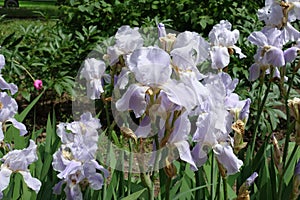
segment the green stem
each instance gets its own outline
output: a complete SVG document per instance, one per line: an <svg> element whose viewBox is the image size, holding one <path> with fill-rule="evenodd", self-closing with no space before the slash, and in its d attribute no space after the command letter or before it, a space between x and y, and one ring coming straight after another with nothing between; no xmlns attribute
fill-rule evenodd
<svg viewBox="0 0 300 200"><path fill-rule="evenodd" d="M201 178L200 180L201 174L200 174L201 172L199 168L196 172L195 170L196 187L197 188L201 186ZM195 195L195 199L201 199L201 190L196 190Z"/></svg>
<svg viewBox="0 0 300 200"><path fill-rule="evenodd" d="M254 133L251 147L251 154L250 152L251 159L253 157L254 149L256 143L257 131L257 130L259 123L264 107L265 104L268 96L268 94L270 91L272 80L272 78L270 78L268 82L267 88L262 101L260 105L259 104L258 112L256 117L255 126L254 124L253 135ZM271 77L273 73L271 73L270 75Z"/></svg>
<svg viewBox="0 0 300 200"><path fill-rule="evenodd" d="M169 200L170 198L170 190L171 182L172 178L168 177L167 179L165 189L166 187L165 191L166 189L166 198L164 199Z"/></svg>
<svg viewBox="0 0 300 200"><path fill-rule="evenodd" d="M227 178L226 177L222 177L223 183L223 188L224 196L224 200L227 200L228 198L227 183Z"/></svg>
<svg viewBox="0 0 300 200"><path fill-rule="evenodd" d="M132 169L133 155L132 150L133 152L132 141L133 140L129 139L129 147L130 151L129 154L130 152L129 165L128 180L127 191L127 195L130 195L131 191L131 179L132 175L131 171Z"/></svg>
<svg viewBox="0 0 300 200"><path fill-rule="evenodd" d="M35 80L34 78L29 71L22 65L18 62L14 60L14 62L20 66L30 77L34 82Z"/></svg>
<svg viewBox="0 0 300 200"><path fill-rule="evenodd" d="M120 157L119 162L121 166L119 167L121 167L121 171L118 171L120 176L119 179L119 190L120 196L124 196L125 192L124 183L124 162L123 164L124 160L124 153L122 150L120 153Z"/></svg>
<svg viewBox="0 0 300 200"><path fill-rule="evenodd" d="M149 174L143 173L141 175L141 179L145 186L147 187L149 200L154 200L154 188L153 183L150 178Z"/></svg>
<svg viewBox="0 0 300 200"><path fill-rule="evenodd" d="M292 88L293 80L295 76L296 72L294 70L292 76L289 80L288 87L288 88L287 92L285 96L285 105L286 109L287 123L287 128L288 132L286 133L286 137L285 142L283 156L283 169L285 168L285 164L288 151L289 142L291 133L292 132L289 126L290 126L291 122L290 117L290 110L288 104L288 100L291 89Z"/></svg>
<svg viewBox="0 0 300 200"><path fill-rule="evenodd" d="M110 141L111 141L111 132L115 124L111 124L109 116L109 111L107 101L106 103L103 97L103 101L105 105L104 108L105 106L105 112L107 121L108 139L107 149L106 158L106 166L110 166L110 161L109 156L111 151L112 145ZM105 180L104 178L103 191L103 199L106 199L107 189L107 185Z"/></svg>
<svg viewBox="0 0 300 200"><path fill-rule="evenodd" d="M154 181L155 176L155 172L159 167L159 163L160 151L160 147L159 142L158 135L157 133L154 137L155 141L155 149L156 147L155 156L154 167L153 172L151 178L152 181Z"/></svg>
<svg viewBox="0 0 300 200"><path fill-rule="evenodd" d="M213 183L214 178L214 168L215 170L214 163L214 155L212 151L211 157L212 155L211 160L211 178L210 176L211 180L211 183ZM213 184L210 186L211 196L211 200L215 199L214 198L214 185Z"/></svg>
<svg viewBox="0 0 300 200"><path fill-rule="evenodd" d="M217 187L216 190L218 191L218 195L215 197L219 197L216 199L220 200L220 196L221 192L220 190L221 186L221 176L219 172L218 177Z"/></svg>

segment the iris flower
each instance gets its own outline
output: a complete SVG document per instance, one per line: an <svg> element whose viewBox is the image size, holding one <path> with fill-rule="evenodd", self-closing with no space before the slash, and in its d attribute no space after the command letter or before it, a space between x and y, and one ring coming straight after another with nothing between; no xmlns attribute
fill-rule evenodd
<svg viewBox="0 0 300 200"><path fill-rule="evenodd" d="M128 68L133 72L138 83L134 84L131 84L121 98L116 102L116 106L117 110L121 111L125 111L129 109L134 111L136 117L141 117L143 113L145 113L148 104L146 96L147 91L150 89L153 91L164 91L167 97L171 102L175 104L183 107L190 111L195 105L196 98L194 93L192 89L188 86L182 82L171 79L172 69L170 65L171 60L169 54L163 50L159 48L155 47L145 47L136 50L131 54L128 60Z"/></svg>
<svg viewBox="0 0 300 200"><path fill-rule="evenodd" d="M102 60L98 60L94 58L89 58L84 61L84 66L81 72L80 71L81 76L85 78L86 80L87 96L94 100L95 99L99 99L101 94L104 92L102 85L102 78L107 78L108 74L105 74L106 65L105 64Z"/></svg>
<svg viewBox="0 0 300 200"><path fill-rule="evenodd" d="M198 142L192 151L192 155L195 162L198 167L202 166L206 162L208 153L211 148L213 150L218 161L224 166L227 171L227 174L233 174L239 171L239 168L242 166L243 162L237 158L233 152L232 145L232 139L229 134L231 131L231 127L233 120L233 118L228 110L225 103L226 97L231 96L228 92L232 90L232 84L228 84L229 80L225 81L221 74L212 75L204 79L205 86L209 91L209 95L206 102L202 104L198 112L198 118L196 124L197 128L193 136L193 141ZM197 168L192 168L193 170L197 170Z"/></svg>
<svg viewBox="0 0 300 200"><path fill-rule="evenodd" d="M41 185L41 182L37 179L32 177L28 168L29 165L34 162L38 160L37 153L36 154L37 148L37 147L33 140L30 140L30 143L28 147L22 150L14 150L10 152L7 153L1 160L2 164L0 170L0 197L2 200L3 196L3 190L5 190L8 186L10 181L10 177L12 173L20 173L23 177L25 182L29 188L33 189L37 194L40 189Z"/></svg>
<svg viewBox="0 0 300 200"><path fill-rule="evenodd" d="M212 68L215 69L222 69L228 65L230 61L230 56L229 52L230 50L234 50L238 55L239 53L239 58L243 58L246 57L241 51L241 49L234 44L236 44L239 37L239 31L235 29L235 30L231 31L231 23L225 20L221 20L219 24L215 25L209 34L209 39L211 44L210 53L212 64Z"/></svg>
<svg viewBox="0 0 300 200"><path fill-rule="evenodd" d="M119 61L119 56L124 56L128 55L134 51L134 50L139 48L143 46L144 41L141 35L138 30L138 28L130 28L130 27L126 25L127 26L121 26L118 30L115 36L115 45L108 48L107 51L106 57L108 57L109 61L109 63L111 66L115 64Z"/></svg>
<svg viewBox="0 0 300 200"><path fill-rule="evenodd" d="M84 113L79 121L75 121L71 123L63 123L58 125L57 135L61 138L62 144L60 148L53 156L53 160L52 165L55 170L59 172L58 177L62 180L53 187L55 194L60 194L63 183L66 184L65 191L68 199L83 199L81 189L89 185L93 189L97 190L102 188L104 178L108 177L108 171L95 160L96 152L98 148L98 134L97 129L101 128L101 125L98 119L92 117L91 113ZM103 172L104 176L100 173L96 172L99 170Z"/></svg>
<svg viewBox="0 0 300 200"><path fill-rule="evenodd" d="M18 88L15 84L11 83L7 83L2 76L2 74L0 74L0 89L3 90L7 89L10 90L11 94L15 94L18 90ZM5 65L5 59L3 55L1 53L0 56L0 73L1 71Z"/></svg>
<svg viewBox="0 0 300 200"><path fill-rule="evenodd" d="M18 108L18 106L15 100L16 99L11 98L6 92L1 92L0 95L0 140L1 142L4 138L3 127L6 122L11 122L12 124L15 128L19 129L20 133L22 136L26 134L27 132L26 128L24 124L17 121L14 117L14 116L17 112Z"/></svg>
<svg viewBox="0 0 300 200"><path fill-rule="evenodd" d="M275 27L280 30L281 45L282 44L283 45L290 41L295 41L299 39L300 37L300 32L294 28L291 24L291 22L293 22L300 18L300 1L298 0L289 0L283 1L273 0L269 0L265 2L265 7L261 9L259 9L258 14L258 16L260 20L265 22L266 25L265 30L272 29Z"/></svg>

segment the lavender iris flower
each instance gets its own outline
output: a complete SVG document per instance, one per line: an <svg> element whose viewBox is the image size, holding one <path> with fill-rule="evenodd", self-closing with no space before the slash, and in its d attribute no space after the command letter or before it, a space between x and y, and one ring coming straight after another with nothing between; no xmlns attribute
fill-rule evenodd
<svg viewBox="0 0 300 200"><path fill-rule="evenodd" d="M296 45L289 48L284 51L284 57L286 62L289 63L293 62L299 54L300 52L300 39L298 40Z"/></svg>
<svg viewBox="0 0 300 200"><path fill-rule="evenodd" d="M193 136L193 141L198 142L192 151L192 155L195 162L197 166L202 166L206 162L207 158L207 154L211 148L213 150L219 162L224 166L227 171L227 174L233 174L239 171L239 168L242 166L243 162L237 158L233 152L231 145L232 139L229 134L231 130L231 126L233 122L233 118L230 114L226 105L226 98L231 94L229 91L233 90L232 86L228 80L224 82L225 78L221 75L212 75L204 79L204 86L209 90L209 94L208 98L206 102L200 106L198 118L196 124L197 128ZM197 168L193 168L193 170L197 170Z"/></svg>
<svg viewBox="0 0 300 200"><path fill-rule="evenodd" d="M280 67L286 64L285 63L284 53L282 50L282 46L280 40L281 40L279 36L281 33L278 29L274 28L267 31L266 30L253 32L248 38L249 41L254 44L258 46L257 52L255 56L255 64L252 65L249 70L250 71L250 75L249 80L253 81L257 79L259 77L261 68L262 69L267 70L271 66L276 67Z"/></svg>
<svg viewBox="0 0 300 200"><path fill-rule="evenodd" d="M254 172L251 176L247 178L246 182L246 186L249 187L253 184L255 180L258 176L258 173L256 172Z"/></svg>
<svg viewBox="0 0 300 200"><path fill-rule="evenodd" d="M4 90L6 89L10 90L10 91L12 95L15 94L18 90L18 88L15 84L11 83L7 83L3 78L1 73L0 76L0 89ZM0 56L0 73L1 71L5 65L5 59L3 55L1 53Z"/></svg>
<svg viewBox="0 0 300 200"><path fill-rule="evenodd" d="M158 29L158 36L159 38L164 37L168 36L167 35L165 28L165 25L162 23L160 23L157 25Z"/></svg>
<svg viewBox="0 0 300 200"><path fill-rule="evenodd" d="M1 160L2 164L0 170L0 199L4 198L3 197L3 190L5 190L8 186L10 181L10 177L12 173L20 173L23 177L25 182L29 188L33 189L37 194L40 189L41 185L41 182L37 179L32 177L28 168L29 165L34 162L38 160L37 153L36 154L37 148L37 147L33 140L30 140L30 143L28 147L22 150L14 150L10 152L7 153Z"/></svg>
<svg viewBox="0 0 300 200"><path fill-rule="evenodd" d="M249 114L250 110L249 112L250 107L251 99L249 98L245 100L240 101L238 95L234 93L231 94L225 98L225 103L226 107L233 115L235 117L235 121L239 119L245 122L247 121Z"/></svg>
<svg viewBox="0 0 300 200"><path fill-rule="evenodd" d="M102 188L104 178L108 177L109 173L104 167L98 164L95 158L97 149L98 137L97 129L101 127L99 120L92 117L91 113L84 113L81 117L80 121L77 121L70 123L59 124L57 132L59 137L61 138L62 144L60 148L53 156L53 161L52 165L55 170L59 172L58 177L63 180L58 183L53 189L55 194L60 194L62 185L66 183L65 191L68 199L82 199L81 187L89 185L91 188L97 190ZM103 172L104 176L100 173L96 172L99 170Z"/></svg>
<svg viewBox="0 0 300 200"><path fill-rule="evenodd" d="M143 39L141 35L138 31L138 28L133 28L133 29L128 26L121 26L118 30L115 36L116 41L114 46L110 46L107 50L107 55L109 59L109 64L112 65L116 64L119 60L119 56L126 56L133 52L134 50L139 48L143 46Z"/></svg>
<svg viewBox="0 0 300 200"><path fill-rule="evenodd" d="M98 60L94 58L89 58L84 61L84 66L81 72L80 71L80 75L86 79L87 96L94 100L95 99L99 99L102 92L103 93L104 91L102 85L102 78L103 78L108 75L105 74L105 72L106 66L104 62L100 60Z"/></svg>
<svg viewBox="0 0 300 200"><path fill-rule="evenodd" d="M192 168L196 168L196 164L195 164L191 154L190 147L190 146L187 140L188 140L188 136L190 132L191 126L191 124L188 118L188 113L186 112L182 114L181 115L181 116L177 118L174 124L174 129L172 132L167 144L167 147L172 148L172 146L175 146L179 153L179 155L180 159L190 164Z"/></svg>
<svg viewBox="0 0 300 200"><path fill-rule="evenodd" d="M171 79L172 69L170 65L171 60L169 54L163 50L159 48L153 47L145 47L136 50L130 55L128 61L128 68L133 72L138 83L130 85L130 86L122 97L116 102L116 106L117 110L121 111L125 111L129 109L133 110L136 116L136 117L140 117L146 111L147 103L146 92L150 89L153 91L157 92L161 90L167 94L167 98L173 103L186 108L187 110L191 110L195 106L196 98L194 93L192 89L184 83L182 82Z"/></svg>
<svg viewBox="0 0 300 200"><path fill-rule="evenodd" d="M197 68L197 65L208 59L209 55L209 45L207 41L197 33L193 32L185 31L186 32L180 33L177 37L175 43L174 41L173 50L169 53L172 57L172 64L174 67L176 72L180 74L183 70L183 72L188 71L192 71L197 74L196 75L198 79L198 80L203 77L202 76Z"/></svg>
<svg viewBox="0 0 300 200"><path fill-rule="evenodd" d="M300 37L300 32L294 28L291 24L291 22L293 22L300 18L300 2L297 0L283 1L279 2L275 0L270 0L265 2L265 7L261 9L259 9L258 14L258 16L260 20L265 22L266 26L265 30L266 29L272 29L275 27L280 30L281 45L282 44L283 45L290 41L295 41L299 39Z"/></svg>
<svg viewBox="0 0 300 200"><path fill-rule="evenodd" d="M11 98L6 92L1 92L0 95L0 140L1 142L4 138L3 129L3 125L7 122L11 122L14 127L18 129L19 129L20 133L22 136L26 134L27 132L26 128L24 124L19 122L15 119L13 118L16 113L17 113L18 107L17 103L16 103L15 99Z"/></svg>
<svg viewBox="0 0 300 200"><path fill-rule="evenodd" d="M221 20L219 24L215 25L209 34L209 39L211 43L210 56L211 56L212 64L212 68L215 69L222 69L228 65L230 61L230 55L228 51L228 49L234 49L237 54L239 54L239 58L242 58L246 57L241 51L241 49L235 45L239 37L239 31L235 29L235 30L231 31L231 23L225 20Z"/></svg>

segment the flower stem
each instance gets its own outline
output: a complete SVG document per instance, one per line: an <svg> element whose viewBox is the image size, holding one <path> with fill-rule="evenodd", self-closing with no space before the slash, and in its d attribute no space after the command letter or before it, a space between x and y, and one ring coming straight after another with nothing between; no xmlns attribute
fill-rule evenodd
<svg viewBox="0 0 300 200"><path fill-rule="evenodd" d="M223 183L223 188L224 196L224 200L227 200L228 198L227 182L227 177L222 177Z"/></svg>
<svg viewBox="0 0 300 200"><path fill-rule="evenodd" d="M214 168L215 170L214 163L214 154L212 151L211 164L211 184L213 182L214 176ZM213 183L210 187L211 195L211 200L215 199L214 198L214 186Z"/></svg>
<svg viewBox="0 0 300 200"><path fill-rule="evenodd" d="M256 144L257 130L259 123L264 107L265 104L269 93L270 91L272 80L272 76L273 72L269 74L271 76L268 82L267 88L262 101L259 105L257 114L255 124L253 130L253 138L251 147L250 158L254 157L253 156L255 144ZM263 87L263 85L260 86Z"/></svg>
<svg viewBox="0 0 300 200"><path fill-rule="evenodd" d="M196 184L196 188L200 187L201 186L201 182L200 177L201 175L200 174L201 172L199 168L198 170L194 172L195 174ZM195 199L201 199L201 195L200 190L196 190L195 195Z"/></svg>
<svg viewBox="0 0 300 200"><path fill-rule="evenodd" d="M170 190L171 182L172 178L168 177L166 181L166 187L165 185L166 190L165 188L166 194L165 198L166 197L165 199L168 200L170 199Z"/></svg>
<svg viewBox="0 0 300 200"><path fill-rule="evenodd" d="M128 180L127 191L127 195L130 195L131 191L131 182L132 172L131 174L132 169L133 155L132 139L129 139L129 147L130 149L129 154L130 152L129 159L129 165Z"/></svg>
<svg viewBox="0 0 300 200"><path fill-rule="evenodd" d="M287 92L285 96L285 105L286 109L287 123L287 128L288 132L286 133L286 137L285 142L283 154L283 170L285 167L285 163L288 151L289 142L291 133L292 132L290 128L291 123L290 116L290 110L288 104L288 100L289 96L293 83L294 78L296 73L294 70L292 76L289 80L288 87L288 88Z"/></svg>
<svg viewBox="0 0 300 200"><path fill-rule="evenodd" d="M154 200L154 190L153 183L150 178L149 174L146 174L145 172L141 174L141 179L144 184L147 188L148 192L148 199L150 200Z"/></svg>
<svg viewBox="0 0 300 200"><path fill-rule="evenodd" d="M14 60L14 62L20 66L30 77L34 82L35 80L34 78L29 71L22 65L18 62Z"/></svg>

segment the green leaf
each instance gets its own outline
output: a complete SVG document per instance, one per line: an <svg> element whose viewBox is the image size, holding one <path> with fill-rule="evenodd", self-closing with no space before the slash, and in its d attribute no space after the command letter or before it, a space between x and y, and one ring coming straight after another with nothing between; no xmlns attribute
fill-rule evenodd
<svg viewBox="0 0 300 200"><path fill-rule="evenodd" d="M61 96L63 91L63 89L62 85L56 83L54 86L55 91L57 92L59 96Z"/></svg>
<svg viewBox="0 0 300 200"><path fill-rule="evenodd" d="M44 161L42 168L40 180L44 180L48 173L50 169L51 163L52 165L52 158L53 160L52 154L50 154L47 152L45 152L45 156Z"/></svg>
<svg viewBox="0 0 300 200"><path fill-rule="evenodd" d="M10 42L12 38L15 34L15 32L12 33L4 39L4 40L1 45L2 46L4 46Z"/></svg>
<svg viewBox="0 0 300 200"><path fill-rule="evenodd" d="M132 194L126 197L121 199L122 200L135 200L139 198L146 190L146 188L143 189Z"/></svg>
<svg viewBox="0 0 300 200"><path fill-rule="evenodd" d="M16 120L20 122L24 122L23 121L26 117L30 111L38 101L41 97L43 94L45 90L31 102L20 114L16 114L15 117Z"/></svg>
<svg viewBox="0 0 300 200"><path fill-rule="evenodd" d="M46 128L46 137L45 152L51 153L52 140L52 136L54 136L55 132L53 129L50 117L50 113L49 112L48 116Z"/></svg>
<svg viewBox="0 0 300 200"><path fill-rule="evenodd" d="M14 184L13 197L13 199L19 199L21 194L21 189L22 179L23 179L21 175L22 174L17 173L15 174L14 174L12 182L13 180Z"/></svg>
<svg viewBox="0 0 300 200"><path fill-rule="evenodd" d="M23 40L24 36L22 36L20 37L11 44L10 44L8 48L15 47L17 45Z"/></svg>
<svg viewBox="0 0 300 200"><path fill-rule="evenodd" d="M194 189L190 189L184 192L182 192L173 198L173 200L182 199L182 197L186 196L188 194L192 194L193 191L194 193L194 191L202 189L211 186L209 185L214 185L212 184L209 184L205 185L193 188Z"/></svg>

